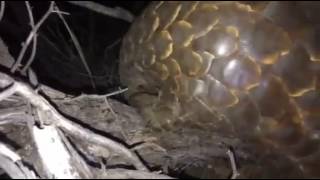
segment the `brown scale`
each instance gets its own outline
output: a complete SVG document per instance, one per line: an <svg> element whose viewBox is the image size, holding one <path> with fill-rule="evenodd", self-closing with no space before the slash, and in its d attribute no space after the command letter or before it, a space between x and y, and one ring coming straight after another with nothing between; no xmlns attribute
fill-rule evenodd
<svg viewBox="0 0 320 180"><path fill-rule="evenodd" d="M224 136L237 137L253 144L259 149L266 149L285 156L299 168L305 177L320 177L320 71L320 24L319 20L320 4L316 2L271 2L245 1L243 2L155 2L150 4L141 16L137 18L124 39L121 52L120 71L121 81L130 88L126 95L130 102L138 107L144 118L151 121L155 127L168 131L183 128L192 127L217 133Z"/></svg>

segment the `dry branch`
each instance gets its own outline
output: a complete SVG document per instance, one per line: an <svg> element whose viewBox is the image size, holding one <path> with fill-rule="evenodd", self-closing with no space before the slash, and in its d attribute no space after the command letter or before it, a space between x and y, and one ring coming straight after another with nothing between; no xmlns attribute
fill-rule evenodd
<svg viewBox="0 0 320 180"><path fill-rule="evenodd" d="M84 7L96 12L112 17L119 19L121 19L131 23L134 19L134 15L128 11L119 7L114 8L106 7L102 5L95 2L85 1L67 1L70 3L79 6Z"/></svg>
<svg viewBox="0 0 320 180"><path fill-rule="evenodd" d="M26 40L23 44L22 48L16 61L11 69L11 73L14 73L21 64L21 62L27 49L29 45L33 39L34 35L35 37L38 30L40 27L52 12L53 11L54 3L53 1L52 1L48 10L47 11L39 21L34 27L30 33L29 34Z"/></svg>
<svg viewBox="0 0 320 180"><path fill-rule="evenodd" d="M26 73L27 70L32 63L34 59L36 53L37 47L36 49L37 45L37 35L36 33L33 37L33 42L32 51L30 56L25 66L22 70L22 73ZM30 5L28 1L25 2L27 8L28 14L30 21L30 25L32 29L35 29L35 24L32 11Z"/></svg>
<svg viewBox="0 0 320 180"><path fill-rule="evenodd" d="M46 122L48 123L52 123L56 125L72 135L83 140L103 146L110 149L110 150L126 157L138 170L148 171L147 167L143 164L137 155L129 150L128 148L121 144L105 137L94 133L90 131L71 121L63 116L44 98L35 92L31 87L24 83L16 81L5 73L0 73L0 87L6 87L13 83L12 87L14 87L16 93L28 99L31 104L36 107L38 111L41 111L41 113L46 113L47 117L51 117L50 119L54 120L54 122Z"/></svg>
<svg viewBox="0 0 320 180"><path fill-rule="evenodd" d="M85 98L99 99L103 99L113 96L126 92L129 89L127 88L123 88L125 89L120 89L116 91L109 93L101 95L91 94L93 95L87 94L82 94L78 96L67 100L67 101L74 100L79 100Z"/></svg>
<svg viewBox="0 0 320 180"><path fill-rule="evenodd" d="M55 126L45 126L42 130L35 126L32 126L31 130L37 149L41 159L44 171L45 171L46 177L51 179L54 178L66 178L71 179L80 178L79 172L76 166L73 165L72 157L66 148Z"/></svg>
<svg viewBox="0 0 320 180"><path fill-rule="evenodd" d="M5 1L1 1L0 4L1 8L0 6L0 22L2 19L4 14L5 8Z"/></svg>
<svg viewBox="0 0 320 180"><path fill-rule="evenodd" d="M227 154L229 158L232 170L232 174L231 179L235 179L240 175L237 169L235 158L234 152L233 151L229 149L227 152Z"/></svg>

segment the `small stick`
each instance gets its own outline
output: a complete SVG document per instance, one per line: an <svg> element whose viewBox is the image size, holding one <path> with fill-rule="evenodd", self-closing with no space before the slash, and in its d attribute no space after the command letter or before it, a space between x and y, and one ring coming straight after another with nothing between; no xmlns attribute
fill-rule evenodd
<svg viewBox="0 0 320 180"><path fill-rule="evenodd" d="M96 89L96 86L93 77L92 77L93 75L88 65L83 52L80 44L77 38L67 23L65 19L61 13L58 13L59 18L61 19L69 34L73 42L81 60L90 78L90 79L93 89ZM57 6L55 8L56 12L60 12L60 11Z"/></svg>
<svg viewBox="0 0 320 180"><path fill-rule="evenodd" d="M134 15L128 11L119 7L113 8L106 7L102 5L95 2L85 1L66 1L68 2L75 5L82 7L84 7L93 11L100 13L104 15L110 16L119 19L124 20L130 23L133 22L134 18Z"/></svg>
<svg viewBox="0 0 320 180"><path fill-rule="evenodd" d="M5 1L1 1L0 6L1 4L0 11L0 22L2 19L4 14L5 8Z"/></svg>
<svg viewBox="0 0 320 180"><path fill-rule="evenodd" d="M117 91L115 91L111 93L105 94L107 95L102 95L102 96L107 98L108 97L116 95L121 94L129 90L127 89L129 88L123 88L125 89L120 89Z"/></svg>
<svg viewBox="0 0 320 180"><path fill-rule="evenodd" d="M236 165L234 152L230 149L228 149L227 154L229 158L231 165L232 170L232 174L231 179L235 179L241 174L237 171L237 167Z"/></svg>
<svg viewBox="0 0 320 180"><path fill-rule="evenodd" d="M65 15L70 15L70 13L68 12L63 11L59 10L53 10L52 12Z"/></svg>
<svg viewBox="0 0 320 180"><path fill-rule="evenodd" d="M82 94L76 97L70 99L73 100L77 100L85 98L99 99L103 99L116 95L123 93L129 90L127 89L129 88L123 88L125 89L120 89L116 91L102 95L98 95L94 94L92 95L86 94Z"/></svg>
<svg viewBox="0 0 320 180"><path fill-rule="evenodd" d="M25 66L22 70L22 73L26 73L26 71L29 67L33 61L35 56L37 43L37 35L35 32L35 35L33 37L33 42L32 51L30 56ZM32 11L30 5L28 1L25 2L27 9L30 21L31 28L34 29L35 27L35 25Z"/></svg>
<svg viewBox="0 0 320 180"><path fill-rule="evenodd" d="M14 64L12 68L11 69L11 73L14 73L20 65L24 55L27 49L27 48L31 42L33 38L36 34L36 33L40 27L52 12L54 6L54 2L52 1L51 1L49 9L47 11L37 24L35 26L29 34L29 35L26 40L24 44L23 42L23 45L16 62Z"/></svg>
<svg viewBox="0 0 320 180"><path fill-rule="evenodd" d="M114 110L112 108L107 99L108 98L104 98L105 103L108 107L110 111L116 120L118 120L118 117Z"/></svg>

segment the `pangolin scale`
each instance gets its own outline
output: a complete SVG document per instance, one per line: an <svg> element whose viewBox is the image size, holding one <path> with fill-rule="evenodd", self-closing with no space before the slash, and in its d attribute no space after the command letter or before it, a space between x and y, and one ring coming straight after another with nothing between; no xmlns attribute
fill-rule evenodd
<svg viewBox="0 0 320 180"><path fill-rule="evenodd" d="M320 177L320 71L320 8L315 8L320 5L316 2L252 2L248 1L238 2L163 2L158 1L151 3L133 23L122 44L120 62L120 70L121 82L128 86L129 90L126 95L130 102L137 107L146 119L151 121L154 128L168 131L178 128L194 127L201 130L218 133L227 137L236 137L253 144L257 148L268 149L285 156L297 165L305 177Z"/></svg>

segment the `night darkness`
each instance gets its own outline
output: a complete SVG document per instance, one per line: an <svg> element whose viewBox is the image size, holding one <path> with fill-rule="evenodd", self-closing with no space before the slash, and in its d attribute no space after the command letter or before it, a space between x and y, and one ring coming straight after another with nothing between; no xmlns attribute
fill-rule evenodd
<svg viewBox="0 0 320 180"><path fill-rule="evenodd" d="M130 27L130 23L91 11L85 8L81 7L65 2L56 2L61 11L70 13L70 15L65 15L67 22L79 41L83 51L89 67L92 71L94 83L96 84L96 89L93 88L87 73L75 49L70 37L61 21L56 14L51 14L45 22L40 28L38 35L38 40L36 56L32 66L36 73L40 82L47 85L70 94L89 93L106 93L115 90L121 86L118 76L117 69L117 62L121 43L121 39ZM7 2L5 14L0 24L0 35L3 39L8 47L10 52L16 59L21 48L21 43L24 42L30 31L29 21L25 3L17 1L18 2ZM139 15L149 2L142 1L97 1L108 7L121 7L129 11L135 15ZM49 2L30 2L36 23L47 10L49 6ZM27 49L27 56L29 55L31 48Z"/></svg>

